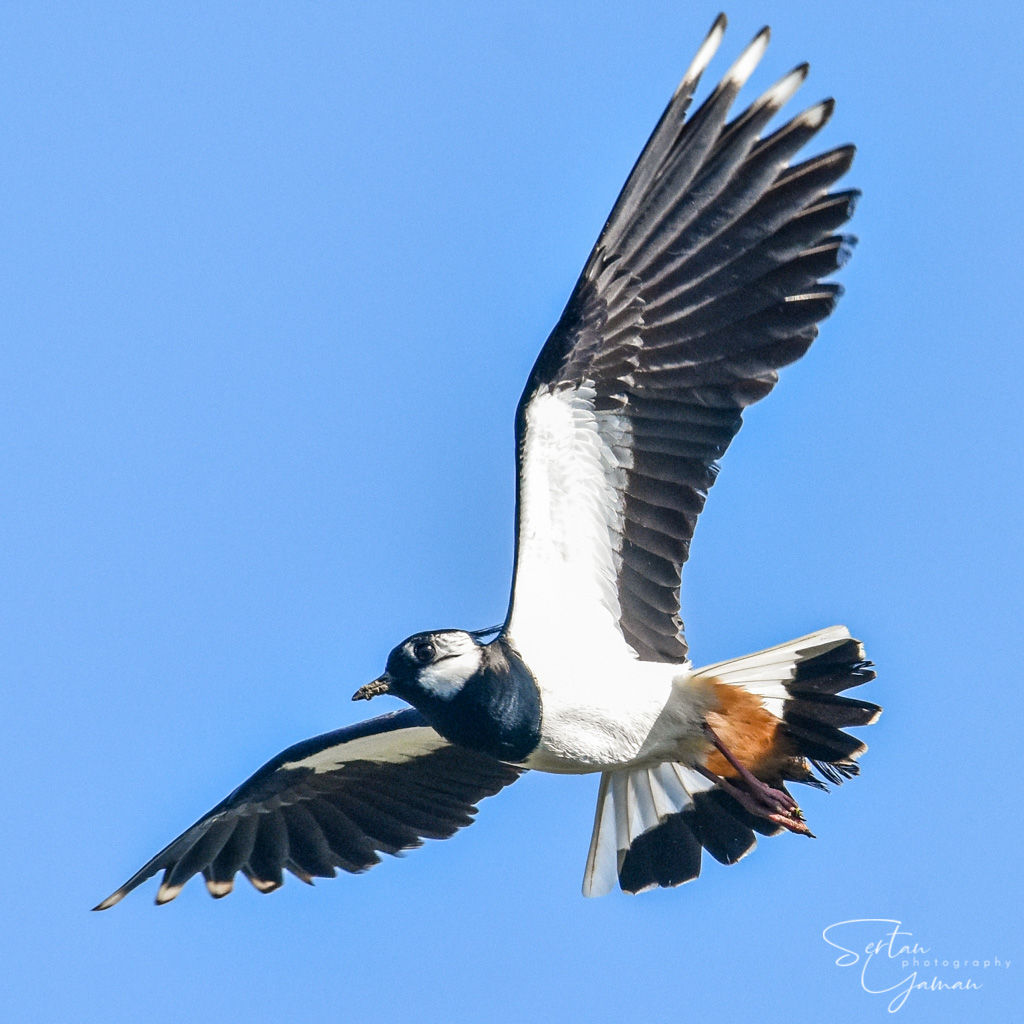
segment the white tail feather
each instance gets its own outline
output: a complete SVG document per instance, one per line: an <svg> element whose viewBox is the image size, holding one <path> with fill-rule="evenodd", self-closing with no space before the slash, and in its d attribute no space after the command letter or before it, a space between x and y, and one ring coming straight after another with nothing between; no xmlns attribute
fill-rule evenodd
<svg viewBox="0 0 1024 1024"><path fill-rule="evenodd" d="M671 816L693 806L693 794L712 788L712 783L694 771L679 764L665 763L653 767L602 773L594 826L583 883L583 895L589 897L605 895L614 888L625 855L633 841Z"/></svg>
<svg viewBox="0 0 1024 1024"><path fill-rule="evenodd" d="M583 882L583 895L590 897L604 895L614 888L627 851L635 840L671 816L693 806L693 794L712 789L713 783L695 771L680 764L665 763L651 768L626 769L602 774L592 837ZM789 696L784 685L794 678L797 662L826 652L851 639L845 626L833 626L763 651L703 667L692 674L696 677L713 678L725 683L738 686L762 698L765 707L781 719L783 702Z"/></svg>
<svg viewBox="0 0 1024 1024"><path fill-rule="evenodd" d="M789 695L784 685L794 678L797 662L824 653L851 639L847 627L839 625L826 628L805 636L756 653L703 667L693 673L694 678L714 678L724 683L736 685L761 698L765 708L778 718L782 717L784 702Z"/></svg>

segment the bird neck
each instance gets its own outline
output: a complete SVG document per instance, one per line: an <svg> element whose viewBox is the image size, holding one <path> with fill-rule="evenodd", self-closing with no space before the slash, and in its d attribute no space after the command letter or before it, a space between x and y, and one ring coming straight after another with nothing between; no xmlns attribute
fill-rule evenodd
<svg viewBox="0 0 1024 1024"><path fill-rule="evenodd" d="M480 670L467 680L457 694L448 699L429 698L424 702L417 701L417 706L434 728L448 740L505 761L521 762L535 749L540 740L541 722L540 690L526 664L503 638L499 638L482 647L483 658Z"/></svg>

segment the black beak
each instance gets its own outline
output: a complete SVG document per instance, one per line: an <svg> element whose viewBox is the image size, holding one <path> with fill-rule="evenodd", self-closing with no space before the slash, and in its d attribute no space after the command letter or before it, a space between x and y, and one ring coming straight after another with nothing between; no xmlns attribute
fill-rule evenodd
<svg viewBox="0 0 1024 1024"><path fill-rule="evenodd" d="M389 692L391 679L387 673L358 689L352 697L352 701L361 700L369 700L376 696Z"/></svg>

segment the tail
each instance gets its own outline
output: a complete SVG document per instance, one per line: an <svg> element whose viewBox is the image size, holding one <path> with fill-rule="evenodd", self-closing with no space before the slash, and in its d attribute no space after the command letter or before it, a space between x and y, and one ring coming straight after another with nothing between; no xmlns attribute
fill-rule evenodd
<svg viewBox="0 0 1024 1024"><path fill-rule="evenodd" d="M844 727L872 724L882 711L877 705L837 695L876 677L859 641L851 638L847 628L838 625L758 653L701 668L693 674L717 686L721 710L708 716L717 734L740 753L741 761L763 780L782 789L787 781L804 783L822 789L858 774L857 758L867 749L864 743L840 730ZM734 799L697 771L679 764L667 763L651 768L603 773L583 886L584 896L602 896L617 882L624 891L634 893L657 887L675 886L699 877L703 849L722 864L736 863L756 846L755 832L774 836L781 828L748 812ZM731 724L742 719L745 743L727 737ZM712 765L720 776L732 772L724 761Z"/></svg>

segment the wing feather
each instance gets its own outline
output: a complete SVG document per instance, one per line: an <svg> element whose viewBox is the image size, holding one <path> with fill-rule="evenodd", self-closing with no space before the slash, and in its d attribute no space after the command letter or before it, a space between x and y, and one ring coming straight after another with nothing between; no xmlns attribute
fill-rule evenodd
<svg viewBox="0 0 1024 1024"><path fill-rule="evenodd" d="M418 711L409 709L307 740L283 751L150 861L95 909L107 909L158 872L165 872L156 897L159 904L174 900L189 879L202 872L212 896L221 897L232 891L234 877L240 870L261 893L281 887L285 869L308 883L315 877L334 877L337 868L357 874L380 862L379 852L393 854L422 845L423 838L445 839L472 822L478 801L497 792L520 776L521 770L478 753L449 744L427 724Z"/></svg>
<svg viewBox="0 0 1024 1024"><path fill-rule="evenodd" d="M835 232L852 216L857 191L829 192L853 161L853 146L840 147L796 164L791 162L832 117L834 101L824 99L765 135L768 124L806 79L808 67L800 64L729 121L730 108L767 47L767 28L756 37L688 121L685 116L698 82L724 33L725 19L718 18L632 170L555 329L537 359L517 411L518 477L515 581L505 630L532 665L534 652L563 643L566 634L597 655L682 663L687 655L679 611L680 575L698 517L717 474L717 463L740 427L743 409L772 391L780 368L803 356L842 292L839 286L824 280L844 266L855 239Z"/></svg>

